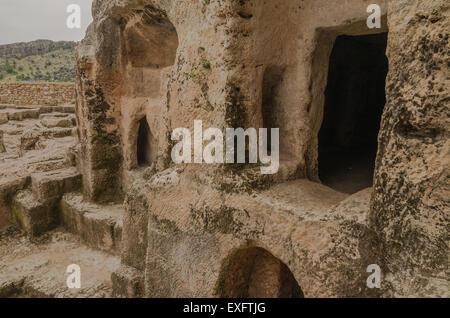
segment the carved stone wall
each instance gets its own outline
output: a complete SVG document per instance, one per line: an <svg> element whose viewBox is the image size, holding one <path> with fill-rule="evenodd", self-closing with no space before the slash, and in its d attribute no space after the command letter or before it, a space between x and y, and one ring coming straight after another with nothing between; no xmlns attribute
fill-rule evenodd
<svg viewBox="0 0 450 318"><path fill-rule="evenodd" d="M80 143L78 162L83 172L86 198L103 202L124 200L125 209L122 244L122 268L113 275L116 295L158 297L203 297L237 295L283 296L330 297L412 295L416 292L408 287L406 268L425 277L426 285L417 287L420 293L446 294L439 286L445 280L444 267L448 221L448 106L447 71L443 56L448 52L448 7L444 1L382 1L382 25L380 29L367 29L367 7L372 1L344 1L338 5L327 0L293 1L181 1L161 0L97 1L93 4L94 21L78 50L77 73L77 109ZM367 35L388 32L387 55L390 64L386 94L387 103L380 130L374 192L370 187L351 196L320 184L318 169L318 136L323 120L330 55L337 37ZM280 127L280 170L273 176L261 176L258 168L247 165L175 165L170 158L172 130L182 127L193 130L194 120L202 120L204 128ZM367 288L367 268L369 264L378 264L384 273L382 290ZM139 161L140 122L147 120L148 144L146 166Z"/></svg>

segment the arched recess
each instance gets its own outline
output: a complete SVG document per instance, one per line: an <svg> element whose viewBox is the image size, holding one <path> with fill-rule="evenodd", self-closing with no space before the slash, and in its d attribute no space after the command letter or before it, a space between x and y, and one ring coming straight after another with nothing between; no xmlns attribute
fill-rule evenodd
<svg viewBox="0 0 450 318"><path fill-rule="evenodd" d="M262 113L263 125L262 127L267 129L267 141L269 153L270 153L270 147L272 143L271 136L271 128L280 128L284 124L279 115L283 112L282 105L280 101L279 91L283 81L284 69L283 67L275 66L268 66L264 71L262 87L262 107L261 111ZM280 139L280 147L281 157L284 157L285 153L284 152L287 147L283 144L284 140Z"/></svg>
<svg viewBox="0 0 450 318"><path fill-rule="evenodd" d="M162 10L147 4L144 8L134 10L134 13L126 19L121 19L122 35L123 43L122 48L123 64L125 68L125 93L127 96L152 98L161 98L161 85L165 74L164 70L174 65L178 46L178 35L175 27L170 21L166 13Z"/></svg>
<svg viewBox="0 0 450 318"><path fill-rule="evenodd" d="M177 31L165 11L150 4L152 1L146 1L147 5L133 8L130 13L122 16L119 20L121 31L121 61L123 78L120 103L121 107L121 122L124 139L124 147L125 169L129 171L137 167L149 165L157 161L166 140L161 140L160 136L165 136L164 129L164 107L167 96L164 92L164 86L174 64L179 43Z"/></svg>
<svg viewBox="0 0 450 318"><path fill-rule="evenodd" d="M219 297L230 298L303 298L304 296L300 287L292 273L286 265L265 249L258 247L252 247L239 250L230 257L221 272L217 289L217 293Z"/></svg>
<svg viewBox="0 0 450 318"><path fill-rule="evenodd" d="M136 144L137 166L145 166L149 165L153 162L155 158L155 154L154 150L155 146L155 141L152 133L149 126L146 118L144 116L139 122L137 139Z"/></svg>

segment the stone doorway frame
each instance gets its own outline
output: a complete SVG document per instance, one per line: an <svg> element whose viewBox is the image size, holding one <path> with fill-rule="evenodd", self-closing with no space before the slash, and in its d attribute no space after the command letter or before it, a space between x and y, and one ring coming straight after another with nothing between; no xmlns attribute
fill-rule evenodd
<svg viewBox="0 0 450 318"><path fill-rule="evenodd" d="M310 84L311 102L308 108L311 122L311 138L306 155L306 161L308 179L320 182L319 175L319 160L318 156L319 150L319 133L323 123L325 102L325 93L328 81L328 76L330 57L337 37L342 35L357 36L387 33L389 38L389 29L387 23L387 14L383 14L382 19L383 23L380 29L367 29L366 20L362 20L346 25L322 28L317 28L315 34L316 45L314 50L311 69L311 80Z"/></svg>

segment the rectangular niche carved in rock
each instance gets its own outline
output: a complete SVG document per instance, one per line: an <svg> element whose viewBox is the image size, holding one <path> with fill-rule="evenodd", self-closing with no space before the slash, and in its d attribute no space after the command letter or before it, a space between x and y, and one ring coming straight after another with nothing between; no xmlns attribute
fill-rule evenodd
<svg viewBox="0 0 450 318"><path fill-rule="evenodd" d="M387 33L373 35L353 36L341 35L336 40L330 58L327 88L325 94L324 117L319 136L319 177L324 184L336 190L346 193L354 193L368 187L372 186L375 161L377 149L377 140L383 108L386 102L385 93L385 85L388 68L388 61L385 53L387 44Z"/></svg>

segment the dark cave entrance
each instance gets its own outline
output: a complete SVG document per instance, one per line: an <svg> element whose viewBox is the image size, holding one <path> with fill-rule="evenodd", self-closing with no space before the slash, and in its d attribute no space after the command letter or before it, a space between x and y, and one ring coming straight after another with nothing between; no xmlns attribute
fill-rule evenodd
<svg viewBox="0 0 450 318"><path fill-rule="evenodd" d="M151 134L149 126L146 117L143 117L139 122L138 134L137 143L137 157L138 165L141 166L149 165L151 162Z"/></svg>
<svg viewBox="0 0 450 318"><path fill-rule="evenodd" d="M325 93L325 99L323 123L319 135L319 177L324 184L338 191L346 193L354 193L368 187L372 186L375 161L377 149L377 140L383 108L386 102L385 91L385 84L388 71L388 61L385 53L387 45L387 33L373 35L353 36L341 35L336 40L330 57L327 87Z"/></svg>

